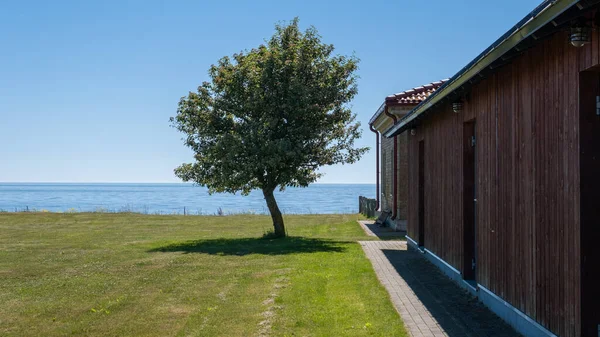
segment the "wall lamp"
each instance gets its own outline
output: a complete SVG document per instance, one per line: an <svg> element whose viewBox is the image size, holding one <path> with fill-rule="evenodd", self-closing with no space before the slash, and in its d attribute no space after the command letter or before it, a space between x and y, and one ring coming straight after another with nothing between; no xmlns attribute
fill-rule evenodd
<svg viewBox="0 0 600 337"><path fill-rule="evenodd" d="M571 44L576 47L582 47L587 44L591 42L592 28L589 24L582 20L579 20L571 26L569 39Z"/></svg>
<svg viewBox="0 0 600 337"><path fill-rule="evenodd" d="M459 113L463 111L463 105L464 105L462 101L460 100L452 103L452 109L454 113Z"/></svg>

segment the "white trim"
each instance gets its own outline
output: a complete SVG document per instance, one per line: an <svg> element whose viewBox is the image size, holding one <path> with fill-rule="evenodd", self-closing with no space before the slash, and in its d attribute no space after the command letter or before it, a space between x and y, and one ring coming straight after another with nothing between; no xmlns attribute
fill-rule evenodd
<svg viewBox="0 0 600 337"><path fill-rule="evenodd" d="M385 106L385 101L377 110L374 115L373 115L369 121L369 124L372 125L373 125L376 119L383 113Z"/></svg>
<svg viewBox="0 0 600 337"><path fill-rule="evenodd" d="M482 302L486 306L521 334L528 337L557 337L557 336L508 302L504 300L477 282L476 287L471 284L462 278L462 274L455 268L450 265L445 261L427 249L424 249L424 257L439 268L442 272L451 278L459 286L465 289ZM406 236L408 242L412 245L416 245L414 240Z"/></svg>
<svg viewBox="0 0 600 337"><path fill-rule="evenodd" d="M506 321L518 331L526 336L533 336L556 337L558 336L548 330L533 319L510 304L483 286L478 284L479 289L484 291L480 292L479 299L498 315ZM484 293L489 296L510 311L517 315L518 319L525 320L520 322L510 317L496 306L490 303L486 303L485 299L482 299L483 292ZM524 325L522 324L527 323L531 326Z"/></svg>
<svg viewBox="0 0 600 337"><path fill-rule="evenodd" d="M418 243L407 235L405 235L405 239L406 237L407 241L410 241L414 246L418 248Z"/></svg>
<svg viewBox="0 0 600 337"><path fill-rule="evenodd" d="M432 252L425 248L424 251L428 254L432 255L434 257L442 263L448 268L452 271L459 275L462 273L455 268L442 259Z"/></svg>
<svg viewBox="0 0 600 337"><path fill-rule="evenodd" d="M477 282L475 287L467 280L463 279L462 281L463 285L470 289L471 293L475 295L476 296L477 291L478 293L478 288L479 284Z"/></svg>
<svg viewBox="0 0 600 337"><path fill-rule="evenodd" d="M430 251L424 248L424 257L458 285L459 286L466 290L474 296L477 297L477 288L475 288L469 284L463 279L463 275L455 268L439 257Z"/></svg>

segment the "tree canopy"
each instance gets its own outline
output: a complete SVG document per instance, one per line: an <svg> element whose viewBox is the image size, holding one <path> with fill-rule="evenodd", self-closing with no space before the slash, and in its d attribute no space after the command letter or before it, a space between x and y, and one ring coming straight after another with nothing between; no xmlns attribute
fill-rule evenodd
<svg viewBox="0 0 600 337"><path fill-rule="evenodd" d="M297 18L289 23L276 25L274 35L257 48L221 58L209 71L210 80L180 99L176 116L171 118L172 125L185 134L185 145L191 148L195 154L193 163L184 164L175 169L175 174L185 181L191 181L209 188L209 192L240 192L245 195L256 189L262 190L272 217L275 236L286 236L282 217L273 193L277 188L282 189L288 186L305 187L317 180L321 175L318 170L321 166L355 162L369 149L355 147L355 140L361 136L360 125L348 105L357 93L356 74L358 59L353 56L334 55L334 45L323 43L315 27L300 31Z"/></svg>

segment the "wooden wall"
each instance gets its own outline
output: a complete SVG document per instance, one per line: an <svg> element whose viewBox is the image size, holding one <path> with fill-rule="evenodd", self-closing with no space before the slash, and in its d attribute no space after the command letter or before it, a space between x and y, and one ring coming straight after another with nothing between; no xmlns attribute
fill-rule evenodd
<svg viewBox="0 0 600 337"><path fill-rule="evenodd" d="M476 123L477 188L478 198L476 226L478 250L477 281L558 335L578 337L581 330L580 294L579 135L578 92L580 72L599 63L598 33L594 33L593 43L578 49L569 45L565 31L543 41L473 87L463 112L455 115L448 104L439 107L418 127L414 136L409 136L409 185L408 236L418 238L418 141L425 140L425 247L459 270L463 270L463 123L474 119Z"/></svg>

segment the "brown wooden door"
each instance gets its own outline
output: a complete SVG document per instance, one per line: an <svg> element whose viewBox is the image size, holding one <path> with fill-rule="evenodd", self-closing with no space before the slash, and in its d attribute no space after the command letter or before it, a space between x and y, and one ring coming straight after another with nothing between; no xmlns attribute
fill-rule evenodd
<svg viewBox="0 0 600 337"><path fill-rule="evenodd" d="M600 248L597 248L600 244L600 114L598 108L600 104L600 74L596 72L582 72L580 78L580 167L581 207L580 211L581 227L581 275L582 337L600 337Z"/></svg>
<svg viewBox="0 0 600 337"><path fill-rule="evenodd" d="M476 206L477 202L476 197L476 154L475 150L476 144L475 121L464 123L463 132L463 204L464 210L463 214L464 218L463 231L463 279L470 280L476 281L477 250L476 213Z"/></svg>
<svg viewBox="0 0 600 337"><path fill-rule="evenodd" d="M425 223L424 218L425 214L424 195L425 190L424 157L424 141L419 141L419 156L418 161L419 169L418 196L418 229L418 244L421 248L425 246Z"/></svg>

